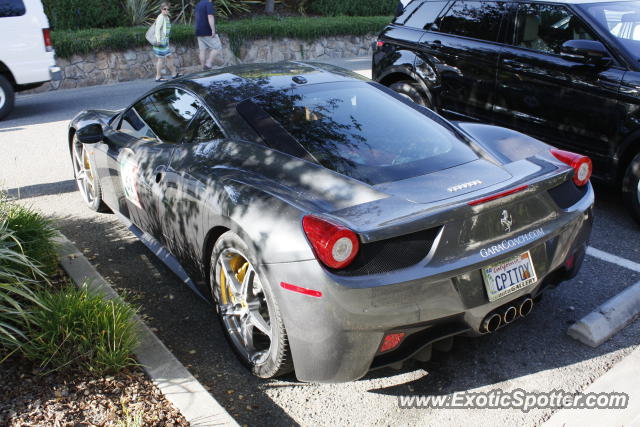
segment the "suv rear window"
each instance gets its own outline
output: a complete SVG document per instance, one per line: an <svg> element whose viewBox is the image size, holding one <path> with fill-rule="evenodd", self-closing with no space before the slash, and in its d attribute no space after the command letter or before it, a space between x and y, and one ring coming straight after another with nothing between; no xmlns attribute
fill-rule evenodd
<svg viewBox="0 0 640 427"><path fill-rule="evenodd" d="M405 26L413 27L428 30L442 10L447 1L430 1L422 4L420 8L413 13L405 23Z"/></svg>
<svg viewBox="0 0 640 427"><path fill-rule="evenodd" d="M24 4L22 0L0 0L0 18L5 17L12 17L24 15L26 11Z"/></svg>
<svg viewBox="0 0 640 427"><path fill-rule="evenodd" d="M293 139L292 144L298 143L317 162L327 168L370 184L376 184L404 179L455 166L477 159L476 154L451 131L403 101L365 82L316 84L284 91L278 91L254 98L250 101L267 113L276 123L267 124L265 120L257 120L255 115L243 115L270 146L283 146L282 141L270 141L270 126L281 126Z"/></svg>
<svg viewBox="0 0 640 427"><path fill-rule="evenodd" d="M501 2L469 1L457 0L452 7L437 20L436 25L432 29L440 32L494 42L498 40L500 25L502 17L505 12L505 3Z"/></svg>

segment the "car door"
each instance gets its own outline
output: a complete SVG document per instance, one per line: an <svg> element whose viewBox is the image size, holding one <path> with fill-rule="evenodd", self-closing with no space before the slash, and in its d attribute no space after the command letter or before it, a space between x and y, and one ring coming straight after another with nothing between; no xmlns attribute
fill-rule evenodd
<svg viewBox="0 0 640 427"><path fill-rule="evenodd" d="M101 182L104 186L109 186L116 198L111 205L120 207L120 212L131 220L138 227L157 239L162 239L162 200L164 192L164 185L162 178L171 158L175 145L180 142L188 125L194 116L199 106L193 96L178 88L164 88L150 94L138 101L123 113L115 128L106 133L103 146L107 155L101 156L107 164L98 166Z"/></svg>
<svg viewBox="0 0 640 427"><path fill-rule="evenodd" d="M225 138L225 134L218 122L205 107L200 107L180 143L175 146L170 164L166 170L162 179L164 183L163 206L163 243L176 258L192 277L198 277L200 261L198 242L204 241L204 235L209 231L202 228L201 220L205 214L202 210L204 199L209 193L208 183L192 173L193 166L209 166L211 153L215 151L221 140Z"/></svg>
<svg viewBox="0 0 640 427"><path fill-rule="evenodd" d="M584 21L565 5L529 3L519 3L514 14L513 41L501 58L497 86L498 99L495 105L495 122L544 140L556 146L587 154L593 159L596 169L605 165L609 150L609 141L614 141L618 137L619 128L617 124L621 113L618 107L618 92L624 69L614 60L610 65L598 66L569 61L561 57L560 48L566 40L579 39L599 40L595 32Z"/></svg>
<svg viewBox="0 0 640 427"><path fill-rule="evenodd" d="M448 5L430 26L421 39L419 45L421 59L424 64L417 64L416 68L424 75L435 74L440 82L434 94L436 109L446 114L487 121L491 118L498 61L503 46L498 42L501 37L501 26L507 6L505 2L457 0ZM419 69L426 66L433 67L435 73Z"/></svg>

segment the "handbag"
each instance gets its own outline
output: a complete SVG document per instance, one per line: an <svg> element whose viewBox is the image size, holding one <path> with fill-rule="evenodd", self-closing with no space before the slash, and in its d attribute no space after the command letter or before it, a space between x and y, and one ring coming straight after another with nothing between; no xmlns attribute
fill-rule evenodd
<svg viewBox="0 0 640 427"><path fill-rule="evenodd" d="M146 32L145 37L149 43L153 46L157 46L158 42L156 38L156 22L158 21L154 21L151 25Z"/></svg>

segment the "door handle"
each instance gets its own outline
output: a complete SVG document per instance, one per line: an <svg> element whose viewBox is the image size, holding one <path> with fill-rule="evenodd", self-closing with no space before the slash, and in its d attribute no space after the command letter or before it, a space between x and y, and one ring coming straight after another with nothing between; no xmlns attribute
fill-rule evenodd
<svg viewBox="0 0 640 427"><path fill-rule="evenodd" d="M503 59L502 62L504 65L508 66L512 69L518 71L524 69L527 65L523 63L516 60L507 59Z"/></svg>
<svg viewBox="0 0 640 427"><path fill-rule="evenodd" d="M438 49L442 47L442 42L439 40L435 40L429 43L428 42L428 46L433 49Z"/></svg>

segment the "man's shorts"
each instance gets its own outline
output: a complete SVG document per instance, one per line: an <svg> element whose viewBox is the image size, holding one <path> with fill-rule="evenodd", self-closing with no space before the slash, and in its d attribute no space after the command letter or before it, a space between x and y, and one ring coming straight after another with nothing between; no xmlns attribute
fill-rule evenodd
<svg viewBox="0 0 640 427"><path fill-rule="evenodd" d="M198 44L199 50L211 49L218 50L222 49L220 38L218 34L213 35L215 36L209 36L197 37Z"/></svg>

